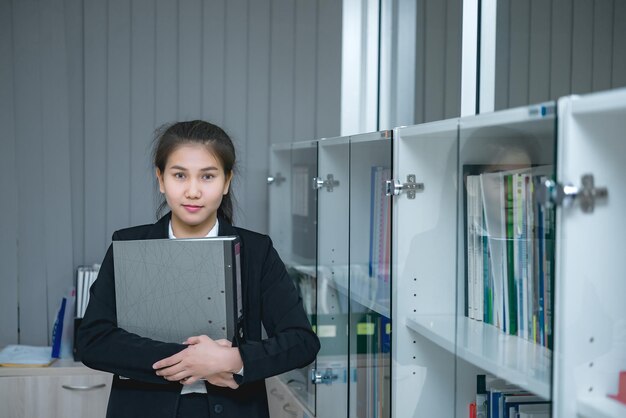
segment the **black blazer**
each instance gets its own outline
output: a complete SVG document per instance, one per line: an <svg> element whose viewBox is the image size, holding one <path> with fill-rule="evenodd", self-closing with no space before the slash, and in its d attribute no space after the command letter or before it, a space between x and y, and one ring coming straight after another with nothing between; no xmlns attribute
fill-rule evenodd
<svg viewBox="0 0 626 418"><path fill-rule="evenodd" d="M264 379L308 364L314 360L321 345L309 322L296 289L268 236L232 226L223 219L219 219L219 235L238 235L242 245L242 293L244 304L242 327L244 337L236 339L244 365L244 376L235 376L240 386L235 390L206 384L211 416L228 417L269 417ZM117 327L114 276L113 254L111 245L106 254L97 279L91 288L89 304L77 334L77 347L83 363L92 368L113 373L114 377L106 417L175 417L182 386L178 383L169 382L155 374L151 364L185 349L181 344L161 342L138 336ZM113 234L113 240L134 240L168 238L168 228L170 217L169 213L154 224L134 227L117 231ZM267 339L262 339L262 325L267 333Z"/></svg>

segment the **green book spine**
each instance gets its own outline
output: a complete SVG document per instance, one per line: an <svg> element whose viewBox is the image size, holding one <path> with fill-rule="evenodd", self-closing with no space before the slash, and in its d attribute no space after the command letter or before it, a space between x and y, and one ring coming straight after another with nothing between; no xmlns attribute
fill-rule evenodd
<svg viewBox="0 0 626 418"><path fill-rule="evenodd" d="M513 195L514 191L513 174L504 176L506 198L505 201L506 208L505 212L506 220L506 230L507 272L508 294L504 296L508 298L509 304L507 313L508 319L508 333L512 335L517 335L517 302L516 289L514 277L515 272L514 269L514 199Z"/></svg>

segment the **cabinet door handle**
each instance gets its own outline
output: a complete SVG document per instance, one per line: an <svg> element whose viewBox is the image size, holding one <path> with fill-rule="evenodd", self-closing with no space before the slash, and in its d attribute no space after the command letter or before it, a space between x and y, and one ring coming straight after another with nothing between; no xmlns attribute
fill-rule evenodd
<svg viewBox="0 0 626 418"><path fill-rule="evenodd" d="M296 416L298 415L297 411L293 409L291 409L291 405L288 403L287 403L283 405L282 409L290 415L295 417Z"/></svg>
<svg viewBox="0 0 626 418"><path fill-rule="evenodd" d="M63 388L68 390L75 391L88 391L102 388L106 387L106 384L102 383L101 384L97 384L89 386L83 385L62 385Z"/></svg>
<svg viewBox="0 0 626 418"><path fill-rule="evenodd" d="M280 400L284 400L284 396L278 392L279 391L275 388L272 388L269 393L276 397Z"/></svg>

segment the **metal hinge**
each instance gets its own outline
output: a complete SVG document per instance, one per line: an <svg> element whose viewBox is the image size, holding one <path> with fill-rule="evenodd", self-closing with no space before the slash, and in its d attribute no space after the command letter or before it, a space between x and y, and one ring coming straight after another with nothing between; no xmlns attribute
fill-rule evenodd
<svg viewBox="0 0 626 418"><path fill-rule="evenodd" d="M313 183L312 185L315 190L325 187L328 192L332 192L334 187L338 187L340 183L339 182L338 180L335 180L333 174L329 174L328 173L326 181L320 177L314 177L313 179Z"/></svg>
<svg viewBox="0 0 626 418"><path fill-rule="evenodd" d="M404 192L407 194L408 199L415 199L417 192L424 192L424 183L416 183L416 176L412 174L407 175L407 179L406 183L401 183L394 180L388 180L385 182L386 196L390 196L399 195Z"/></svg>
<svg viewBox="0 0 626 418"><path fill-rule="evenodd" d="M584 213L593 213L597 202L605 202L608 198L608 189L605 187L595 187L594 182L594 178L592 174L584 174L581 179L582 186L578 187L568 184L566 185L560 184L550 179L546 179L541 182L535 190L535 194L538 202L546 208L551 208L557 206L571 206L574 202L578 202L581 208Z"/></svg>
<svg viewBox="0 0 626 418"><path fill-rule="evenodd" d="M338 379L338 375L333 373L333 369L327 367L323 374L316 369L311 369L311 380L313 384L321 384L321 383L330 385L333 381Z"/></svg>
<svg viewBox="0 0 626 418"><path fill-rule="evenodd" d="M268 185L275 184L278 186L287 179L279 172L277 172L275 176L268 176L267 179L267 183Z"/></svg>

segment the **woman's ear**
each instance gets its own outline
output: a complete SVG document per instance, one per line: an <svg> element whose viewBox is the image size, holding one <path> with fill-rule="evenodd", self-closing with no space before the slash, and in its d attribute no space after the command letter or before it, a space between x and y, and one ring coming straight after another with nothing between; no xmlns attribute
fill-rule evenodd
<svg viewBox="0 0 626 418"><path fill-rule="evenodd" d="M233 174L232 170L231 172L226 175L225 183L224 185L223 194L224 196L228 194L231 180L232 180Z"/></svg>
<svg viewBox="0 0 626 418"><path fill-rule="evenodd" d="M163 177L158 167L155 169L155 173L158 180L159 185L159 189L161 193L163 193L165 192L164 188Z"/></svg>

